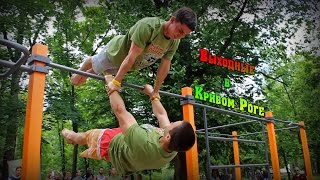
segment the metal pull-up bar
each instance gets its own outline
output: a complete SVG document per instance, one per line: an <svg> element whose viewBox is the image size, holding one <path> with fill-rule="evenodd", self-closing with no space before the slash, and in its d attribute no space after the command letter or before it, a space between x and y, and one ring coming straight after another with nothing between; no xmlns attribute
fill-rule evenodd
<svg viewBox="0 0 320 180"><path fill-rule="evenodd" d="M255 132L243 134L238 135L239 137L242 136L246 136L260 134L262 134L268 132L264 130L264 131L259 132ZM292 127L283 128L275 129L275 131L289 130L292 129L299 129L299 126L294 126Z"/></svg>
<svg viewBox="0 0 320 180"><path fill-rule="evenodd" d="M94 74L78 70L68 67L59 64L53 63L52 62L46 65L53 68L59 69L73 73L82 75L93 78L99 80L105 81L105 78L102 76L101 76ZM170 93L165 91L161 91L160 89L159 93L162 95L164 95L178 98L183 99L187 98L186 97L178 94ZM124 86L140 90L142 90L145 88L142 86L136 85L126 82L124 82L120 83Z"/></svg>
<svg viewBox="0 0 320 180"><path fill-rule="evenodd" d="M229 127L236 126L240 125L254 122L259 122L256 120L250 120L252 121L247 121L236 123L224 125L212 127L208 128L208 130L217 129L221 128L225 128ZM204 130L204 129L198 129L197 132L205 131Z"/></svg>
<svg viewBox="0 0 320 180"><path fill-rule="evenodd" d="M86 76L99 80L105 81L105 78L102 76L74 69L69 67L54 63L48 63L47 66L67 71L73 73L82 75ZM186 96L182 96L182 95L159 90L159 94L167 96L169 96L182 99L187 99ZM0 65L10 68L17 68L17 67L16 63L10 61L0 60ZM139 90L143 90L144 88L145 87L126 82L122 82L122 85L128 87L133 88ZM32 72L32 68L29 66L24 65L20 65L19 67L18 65L18 69L28 72ZM12 72L11 69L10 72Z"/></svg>
<svg viewBox="0 0 320 180"><path fill-rule="evenodd" d="M21 65L25 64L30 54L28 49L25 47L19 44L8 40L2 39L0 39L0 44L1 44L8 47L13 48L22 52L23 52L24 55L9 69L5 72L0 74L0 78L6 78L13 73L19 69Z"/></svg>
<svg viewBox="0 0 320 180"><path fill-rule="evenodd" d="M235 141L235 140L239 142L248 142L255 143L259 143L263 144L267 142L263 141L255 140L241 139L227 138L221 137L209 136L208 138L212 140L227 141Z"/></svg>
<svg viewBox="0 0 320 180"><path fill-rule="evenodd" d="M65 66L58 64L50 62L49 62L45 64L50 67L66 71L73 73L78 74L89 77L99 80L105 81L105 77L101 76L83 71L82 71ZM19 67L16 63L10 61L0 60L0 65L10 68L11 69L7 72L13 72L17 70L16 68L30 73L32 70L31 66L21 65L19 63ZM169 96L182 99L187 99L186 96L183 96L181 95L160 90L159 93L162 95ZM122 82L122 85L128 87L133 88L139 90L143 90L144 88L145 87L126 82ZM28 59L28 56L24 58ZM10 75L11 73L6 76L6 77ZM21 59L25 57L23 55L23 57Z"/></svg>

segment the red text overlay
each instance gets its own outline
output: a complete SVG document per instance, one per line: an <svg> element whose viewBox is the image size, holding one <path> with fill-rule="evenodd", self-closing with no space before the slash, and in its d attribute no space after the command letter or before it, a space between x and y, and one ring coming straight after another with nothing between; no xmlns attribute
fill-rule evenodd
<svg viewBox="0 0 320 180"><path fill-rule="evenodd" d="M226 68L229 70L231 70L249 74L254 74L255 66L253 66L249 64L247 64L234 60L219 56L211 54L206 49L202 48L200 50L200 61L203 62L214 65Z"/></svg>

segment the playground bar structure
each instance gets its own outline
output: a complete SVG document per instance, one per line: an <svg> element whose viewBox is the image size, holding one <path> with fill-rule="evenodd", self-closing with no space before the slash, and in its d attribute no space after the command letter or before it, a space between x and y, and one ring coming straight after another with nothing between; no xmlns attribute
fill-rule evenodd
<svg viewBox="0 0 320 180"><path fill-rule="evenodd" d="M270 153L274 179L281 179L279 165L279 161L277 151L276 136L274 126L275 122L285 123L291 126L290 128L299 128L300 132L305 163L308 180L312 180L312 175L309 151L307 141L305 126L303 122L295 123L288 121L274 119L271 112L266 113L266 118L261 118L197 103L195 101L190 87L185 87L181 89L181 95L163 91L159 94L180 99L180 103L183 111L183 119L189 121L196 131L200 133L205 132L206 138L207 159L210 159L209 139L214 140L233 141L235 159L239 160L232 165L213 166L208 160L207 169L220 168L235 168L237 172L240 172L240 167L269 166L268 160L266 156L266 163L260 164L240 164L238 142L256 143L269 144L269 149ZM95 79L104 81L104 77L81 71L61 65L53 63L48 57L48 47L40 44L35 44L32 48L32 52L30 57L29 51L24 46L4 39L0 39L0 44L22 51L24 55L16 63L4 60L0 60L0 66L8 67L8 71L0 75L0 78L6 78L16 71L20 70L28 72L30 75L29 79L28 96L25 121L22 166L22 180L36 179L40 179L40 150L41 140L42 120L43 100L45 84L45 76L49 71L49 67L58 69L90 77ZM252 122L260 122L262 125L261 133L268 135L268 143L266 143L266 136L262 141L241 139L238 137L243 135L238 135L235 131L227 138L209 136L208 130L236 126ZM248 121L208 128L206 110L208 109L226 114L251 119ZM186 153L186 162L187 176L188 180L195 180L200 179L198 159L197 143ZM194 107L203 107L204 129L196 130L194 119ZM123 81L121 85L132 88L142 90L143 86L134 85ZM241 173L236 173L236 179L241 179ZM264 129L265 127L262 122L267 124L267 130ZM28 59L28 65L24 65Z"/></svg>
<svg viewBox="0 0 320 180"><path fill-rule="evenodd" d="M258 134L262 134L266 132L267 131L260 131L262 132L257 132L249 133L238 135L239 136L245 136ZM284 130L295 129L299 128L299 126L295 126L291 127L283 128L275 129L275 131L280 131Z"/></svg>

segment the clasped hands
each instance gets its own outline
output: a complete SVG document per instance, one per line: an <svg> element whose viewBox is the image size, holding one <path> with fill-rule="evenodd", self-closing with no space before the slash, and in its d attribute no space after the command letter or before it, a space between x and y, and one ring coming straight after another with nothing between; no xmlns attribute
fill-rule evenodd
<svg viewBox="0 0 320 180"><path fill-rule="evenodd" d="M109 96L115 91L120 91L120 87L113 83L115 82L113 82L114 76L110 75L105 75L104 78L105 76L106 86L105 84L106 90ZM152 86L148 84L147 84L143 86L145 87L144 88L141 92L149 96L150 97L160 97L159 94L159 92L155 92Z"/></svg>

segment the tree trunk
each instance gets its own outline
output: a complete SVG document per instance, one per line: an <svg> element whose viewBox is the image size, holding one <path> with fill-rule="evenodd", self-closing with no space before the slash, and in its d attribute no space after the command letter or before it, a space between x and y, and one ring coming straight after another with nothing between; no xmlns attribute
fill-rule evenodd
<svg viewBox="0 0 320 180"><path fill-rule="evenodd" d="M19 92L20 88L19 85L19 81L21 77L22 72L18 70L19 71L17 71L11 75L10 94L10 100L8 106L9 107L8 120L6 130L5 143L4 147L6 147L3 156L3 163L2 167L3 167L2 171L4 179L5 178L7 178L8 174L8 166L7 161L14 160L16 143L16 139L18 127L18 121L20 116L19 105ZM18 29L17 43L22 44L23 40L23 36L22 35L24 31L23 27L22 29ZM15 54L11 56L13 61L15 62L19 59L21 55L21 51L15 51Z"/></svg>
<svg viewBox="0 0 320 180"><path fill-rule="evenodd" d="M87 175L87 171L89 167L89 162L87 158L84 158L84 169L85 169L84 173ZM87 176L85 177L87 178Z"/></svg>
<svg viewBox="0 0 320 180"><path fill-rule="evenodd" d="M6 138L6 130L8 119L8 106L7 108L8 101L6 97L8 96L8 94L7 90L5 90L8 86L9 80L5 79L0 81L0 93L1 91L0 100L0 121L0 127L1 127L5 130L1 131L0 132L1 141L5 136ZM2 142L0 146L0 162L4 161L3 160L4 154L5 149L4 142ZM0 169L3 170L3 164L0 163Z"/></svg>
<svg viewBox="0 0 320 180"><path fill-rule="evenodd" d="M7 124L5 140L5 146L4 144L5 150L3 156L3 165L2 163L3 171L2 169L3 176L5 179L8 175L8 166L7 161L14 160L15 158L16 137L17 136L18 122L20 116L19 105L19 100L18 96L19 92L19 80L21 76L21 73L22 72L18 71L12 75L11 88L11 93L10 91L11 98L9 102L9 116Z"/></svg>
<svg viewBox="0 0 320 180"><path fill-rule="evenodd" d="M60 130L59 120L57 120L58 130L58 134L60 147L61 157L61 161L62 165L61 169L62 175L65 172L66 166L65 167L66 163L65 155L64 146L64 142L63 137L62 137L60 132L62 132L60 131L64 128L63 124L63 120L62 123L61 128Z"/></svg>
<svg viewBox="0 0 320 180"><path fill-rule="evenodd" d="M77 167L78 151L78 145L74 145L73 154L72 172L72 176L75 177L76 175ZM76 111L75 106L75 89L73 85L71 88L70 96L71 94L71 107L74 112ZM74 132L78 132L78 119L72 121L72 127ZM71 77L71 73L69 73L70 78Z"/></svg>
<svg viewBox="0 0 320 180"><path fill-rule="evenodd" d="M78 145L76 145L78 144L74 145L73 154L73 158L72 169L72 173L73 177L75 177L77 169L77 165L78 153ZM72 124L73 130L74 132L78 132L78 124L77 122L73 122Z"/></svg>
<svg viewBox="0 0 320 180"><path fill-rule="evenodd" d="M284 162L288 176L289 180L290 178L291 180L290 173L289 169L287 165L288 165L286 155L284 150L282 149L284 148L280 148L281 155L283 156Z"/></svg>

